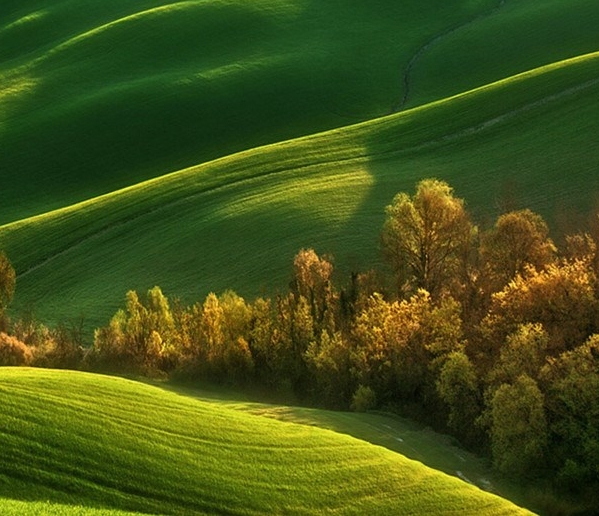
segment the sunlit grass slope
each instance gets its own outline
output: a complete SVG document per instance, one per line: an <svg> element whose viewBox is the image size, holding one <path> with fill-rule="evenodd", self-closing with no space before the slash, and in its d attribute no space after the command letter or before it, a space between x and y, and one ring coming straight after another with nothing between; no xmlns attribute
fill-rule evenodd
<svg viewBox="0 0 599 516"><path fill-rule="evenodd" d="M25 515L40 516L139 516L143 513L108 509L86 507L79 505L71 505L48 502L31 502L6 499L0 498L0 510L3 516L21 516Z"/></svg>
<svg viewBox="0 0 599 516"><path fill-rule="evenodd" d="M526 514L511 503L388 450L335 432L308 426L278 421L168 392L126 380L82 373L4 368L0 370L0 405L4 408L0 420L0 495L16 500L167 514L416 514Z"/></svg>
<svg viewBox="0 0 599 516"><path fill-rule="evenodd" d="M451 436L435 432L431 428L394 414L388 414L380 412L350 412L325 410L278 403L266 403L264 393L241 392L219 387L210 386L196 387L185 387L181 385L161 384L161 386L205 401L214 402L226 407L269 418L333 430L391 450L434 469L452 475L536 512L542 510L537 507L534 498L521 483L500 474L493 470L490 461L467 451Z"/></svg>
<svg viewBox="0 0 599 516"><path fill-rule="evenodd" d="M2 0L0 15L0 185L4 202L0 203L0 224L84 200L140 181L238 151L388 114L403 91L402 72L412 53L435 34L487 10L496 0L450 0L432 2L383 0L366 3L360 0L125 0L108 2L103 0Z"/></svg>
<svg viewBox="0 0 599 516"><path fill-rule="evenodd" d="M286 287L293 255L302 247L313 247L320 253L333 252L340 273L368 268L377 260L379 236L386 206L397 191L412 191L418 179L434 176L448 181L480 220L495 214L501 205L529 207L548 217L554 226L564 226L592 207L599 187L599 54L591 54L526 73L459 96L357 126L243 152L173 174L58 211L0 227L0 248L5 249L18 271L14 312L33 306L39 317L48 321L67 320L84 314L90 330L105 323L121 304L127 289L147 290L158 283L169 296L179 296L188 302L199 300L209 292L231 288L248 298Z"/></svg>

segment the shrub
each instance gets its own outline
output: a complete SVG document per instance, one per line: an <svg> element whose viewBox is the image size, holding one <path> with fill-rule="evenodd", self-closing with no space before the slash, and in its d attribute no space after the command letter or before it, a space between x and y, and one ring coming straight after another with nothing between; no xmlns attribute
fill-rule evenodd
<svg viewBox="0 0 599 516"><path fill-rule="evenodd" d="M360 385L357 389L352 398L351 410L357 412L365 412L372 409L376 407L376 395L373 389L367 386Z"/></svg>
<svg viewBox="0 0 599 516"><path fill-rule="evenodd" d="M27 345L16 338L6 334L7 333L0 332L0 366L19 366L28 365L32 359L32 354L31 350Z"/></svg>

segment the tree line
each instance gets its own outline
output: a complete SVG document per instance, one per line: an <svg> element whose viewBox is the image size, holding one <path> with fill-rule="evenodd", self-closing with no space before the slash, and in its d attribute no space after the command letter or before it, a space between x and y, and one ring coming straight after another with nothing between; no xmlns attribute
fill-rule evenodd
<svg viewBox="0 0 599 516"><path fill-rule="evenodd" d="M92 347L82 348L77 327L49 329L26 317L11 324L4 312L14 290L14 273L6 257L0 254L0 364L66 367L242 385L259 385L320 406L361 411L375 409L395 410L452 433L467 445L489 454L497 470L516 477L546 478L571 491L593 493L599 486L599 286L598 218L589 231L567 236L560 247L556 246L542 217L527 209L504 213L484 232L475 225L462 200L442 181L427 178L419 183L413 196L400 192L386 209L386 218L381 233L381 249L392 273L390 282L380 270L354 273L341 285L334 281L333 259L309 249L300 250L293 261L290 288L272 298L259 298L249 302L230 290L220 295L213 294L191 305L169 300L157 286L142 295L134 291L127 292L125 304L104 327L96 329Z"/></svg>

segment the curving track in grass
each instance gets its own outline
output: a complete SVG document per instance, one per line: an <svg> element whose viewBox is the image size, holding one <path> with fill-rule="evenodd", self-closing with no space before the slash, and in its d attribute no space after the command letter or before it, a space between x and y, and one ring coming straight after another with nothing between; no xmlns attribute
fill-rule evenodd
<svg viewBox="0 0 599 516"><path fill-rule="evenodd" d="M450 28L435 36L420 47L416 51L410 58L405 68L402 79L403 85L403 94L398 102L392 107L392 114L404 109L412 92L412 77L414 69L425 53L434 45L444 39L461 30L465 29L474 24L488 17L495 15L497 11L505 5L506 0L500 0L498 5L485 12L479 14L465 22Z"/></svg>

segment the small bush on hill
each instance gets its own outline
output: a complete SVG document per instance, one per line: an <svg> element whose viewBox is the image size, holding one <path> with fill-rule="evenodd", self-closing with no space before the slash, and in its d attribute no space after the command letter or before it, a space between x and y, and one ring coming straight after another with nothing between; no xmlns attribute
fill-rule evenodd
<svg viewBox="0 0 599 516"><path fill-rule="evenodd" d="M7 333L0 332L0 366L20 366L29 365L33 359L33 354L29 346L19 340L15 337L5 334Z"/></svg>
<svg viewBox="0 0 599 516"><path fill-rule="evenodd" d="M374 391L371 387L360 385L352 397L351 410L357 412L365 412L375 408L377 404L376 399L376 395Z"/></svg>

